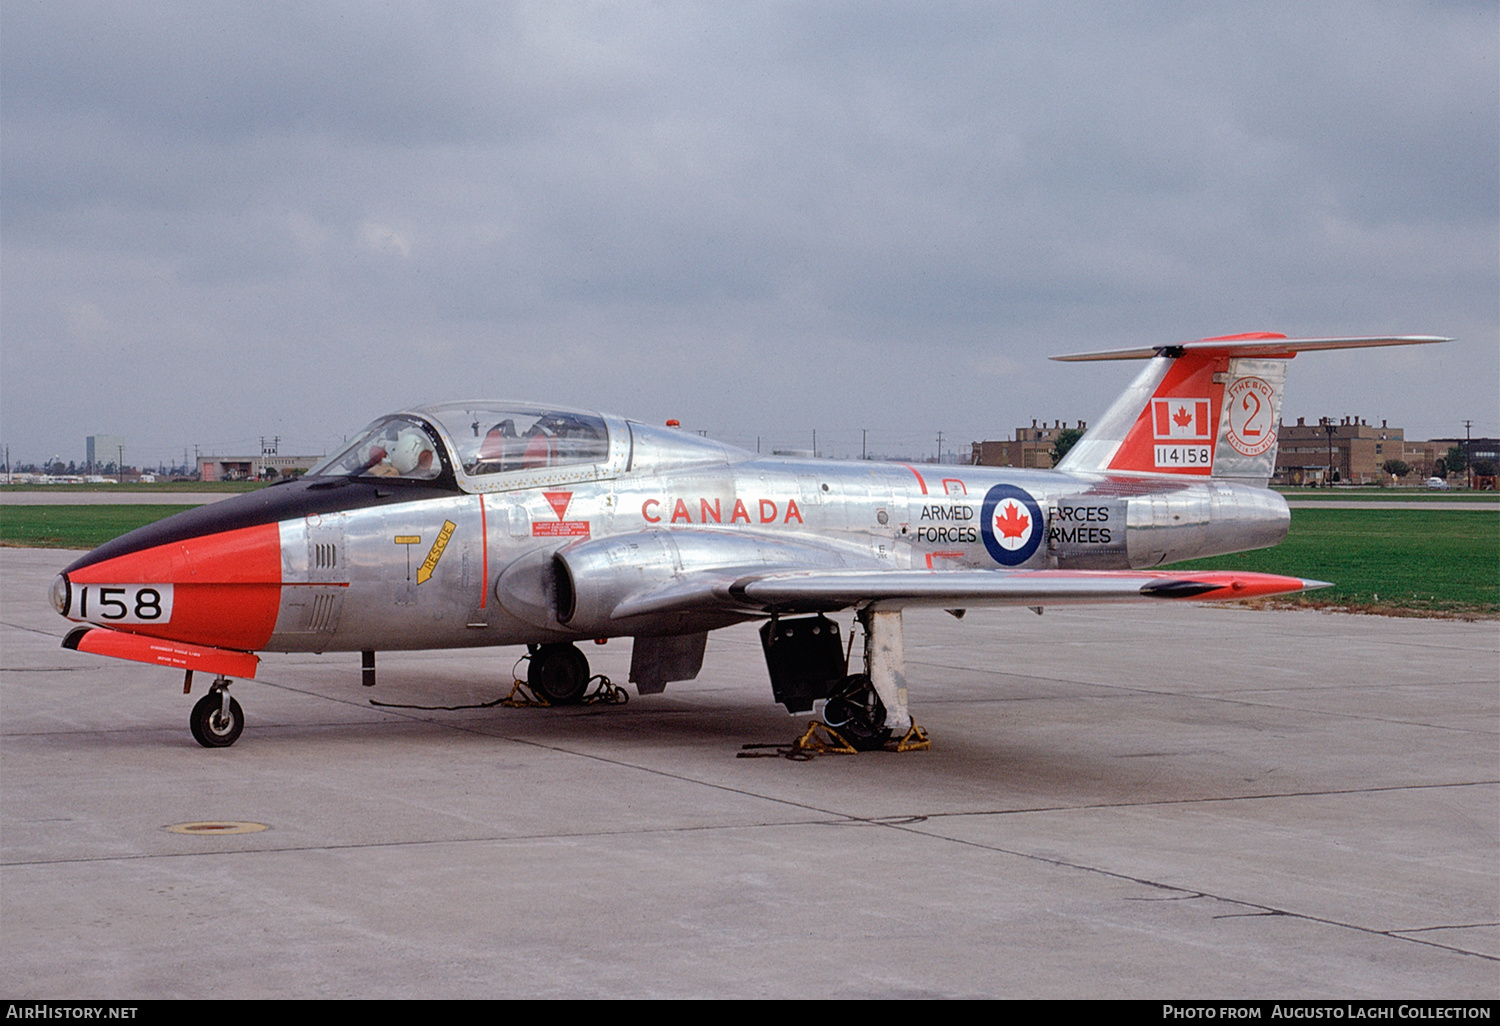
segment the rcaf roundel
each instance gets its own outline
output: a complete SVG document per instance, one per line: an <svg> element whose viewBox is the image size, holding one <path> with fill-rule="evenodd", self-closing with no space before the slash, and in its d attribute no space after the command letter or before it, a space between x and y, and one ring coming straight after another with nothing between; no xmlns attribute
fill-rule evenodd
<svg viewBox="0 0 1500 1026"><path fill-rule="evenodd" d="M1017 566L1027 561L1037 550L1043 538L1045 526L1041 509L1035 499L1026 491L1016 486L1001 484L991 487L986 494L982 508L981 535L987 550L995 561L1006 566Z"/></svg>

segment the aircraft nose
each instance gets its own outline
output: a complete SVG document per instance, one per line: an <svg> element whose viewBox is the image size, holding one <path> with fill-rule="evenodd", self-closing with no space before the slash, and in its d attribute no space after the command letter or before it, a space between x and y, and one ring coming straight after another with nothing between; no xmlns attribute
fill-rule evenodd
<svg viewBox="0 0 1500 1026"><path fill-rule="evenodd" d="M61 614L66 616L68 612L70 589L69 582L66 573L60 573L54 579L49 589L49 598L54 608Z"/></svg>
<svg viewBox="0 0 1500 1026"><path fill-rule="evenodd" d="M282 578L279 527L273 523L212 533L190 535L168 542L111 555L107 546L71 566L53 582L50 597L54 607L70 619L114 630L227 649L256 650L272 635L278 615Z"/></svg>

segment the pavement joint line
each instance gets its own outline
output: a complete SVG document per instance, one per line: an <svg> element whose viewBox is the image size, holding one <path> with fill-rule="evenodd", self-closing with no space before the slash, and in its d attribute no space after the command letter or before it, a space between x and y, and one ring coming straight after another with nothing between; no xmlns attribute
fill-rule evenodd
<svg viewBox="0 0 1500 1026"><path fill-rule="evenodd" d="M1157 695L1204 697L1273 694L1295 690L1332 691L1356 688L1375 690L1408 687L1446 686L1455 683L1492 683L1488 681L1397 681L1385 684L1375 684L1351 681L1292 688L1288 686L1181 692L1103 682L1054 677L1001 670L986 670L976 671L972 668L939 666L939 670L973 673L978 672L994 674L1021 681L1089 687L1121 692Z"/></svg>
<svg viewBox="0 0 1500 1026"><path fill-rule="evenodd" d="M1435 926L1406 928L1391 931L1401 933L1414 933L1438 930L1469 929L1492 927L1500 927L1500 920L1483 922L1439 925Z"/></svg>
<svg viewBox="0 0 1500 1026"><path fill-rule="evenodd" d="M962 705L979 705L1000 703L1121 700L1128 697L1146 696L1171 699L1184 702L1199 701L1331 717L1456 732L1489 734L1498 732L1471 727L1432 723L1416 720L1360 715L1344 710L1321 710L1266 701L1254 701L1240 696L1262 694L1293 693L1294 689L1287 688L1226 692L1180 692L1073 681L1061 681L1038 677L1029 677L1023 679L1105 689L1109 693L1089 696L1069 695L1049 695L1002 697L984 697L958 696L929 699L925 704ZM1374 689L1413 687L1443 687L1466 684L1489 685L1489 681L1447 681L1443 682L1399 682ZM1369 685L1351 683L1317 688L1297 689L1297 693L1365 688Z"/></svg>
<svg viewBox="0 0 1500 1026"><path fill-rule="evenodd" d="M448 845L493 844L505 845L530 842L561 841L578 839L662 835L714 831L752 830L847 825L848 820L841 817L839 821L819 819L709 824L681 827L603 830L417 839L225 848L216 850L149 852L64 858L0 861L3 868L141 861L165 859L233 856L237 855L292 854L303 852L331 852ZM198 835L217 837L246 835Z"/></svg>
<svg viewBox="0 0 1500 1026"><path fill-rule="evenodd" d="M1269 792L1244 795L1209 796L1178 799L1049 806L1009 809L975 810L930 813L922 818L929 820L978 816L1006 816L1035 813L1048 813L1165 807L1226 802L1326 797L1457 788L1479 787L1500 785L1500 779L1484 780L1384 785L1350 789L1330 789L1303 791Z"/></svg>
<svg viewBox="0 0 1500 1026"><path fill-rule="evenodd" d="M1258 915L1286 917L1435 948L1492 962L1500 962L1500 957L1414 937L1409 937L1396 930L1382 930L1314 915L1283 909L1205 891L1160 882L1098 867L939 834L925 835L962 845L1009 855L1066 869L1070 869L1168 891L1175 891L1186 897L1205 897L1228 904L1256 910ZM911 826L885 825L889 829L920 834L926 833Z"/></svg>
<svg viewBox="0 0 1500 1026"><path fill-rule="evenodd" d="M39 634L58 639L60 643L66 635L53 632L55 631L44 630L4 621L0 621L0 626L22 631Z"/></svg>

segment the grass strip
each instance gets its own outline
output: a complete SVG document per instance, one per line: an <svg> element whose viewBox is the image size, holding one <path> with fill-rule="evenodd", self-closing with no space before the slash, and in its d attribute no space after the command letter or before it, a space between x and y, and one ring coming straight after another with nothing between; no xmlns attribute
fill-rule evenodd
<svg viewBox="0 0 1500 1026"><path fill-rule="evenodd" d="M1173 564L1174 569L1233 569L1281 574L1334 582L1334 586L1289 598L1293 602L1322 607L1348 607L1395 614L1500 615L1500 517L1488 510L1377 510L1294 508L1287 540L1275 548Z"/></svg>
<svg viewBox="0 0 1500 1026"><path fill-rule="evenodd" d="M1412 503L1447 502L1491 503L1500 506L1500 493L1487 491L1408 492L1393 490L1377 490L1367 492L1347 493L1320 491L1281 491L1282 495L1290 502L1312 503L1325 502L1358 501Z"/></svg>
<svg viewBox="0 0 1500 1026"><path fill-rule="evenodd" d="M0 544L17 547L91 549L129 531L196 506L175 504L99 505L0 506Z"/></svg>

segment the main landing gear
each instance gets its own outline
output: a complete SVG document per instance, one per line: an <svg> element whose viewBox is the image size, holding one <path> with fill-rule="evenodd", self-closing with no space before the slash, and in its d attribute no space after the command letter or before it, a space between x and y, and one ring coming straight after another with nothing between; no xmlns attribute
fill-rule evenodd
<svg viewBox="0 0 1500 1026"><path fill-rule="evenodd" d="M528 647L530 654L526 685L537 695L552 705L578 704L583 698L590 680L589 665L586 657L575 645L567 643L554 643Z"/></svg>
<svg viewBox="0 0 1500 1026"><path fill-rule="evenodd" d="M893 735L913 730L907 700L901 612L864 609L857 613L864 635L864 673L848 674L848 655L841 641L837 624L824 616L772 620L761 628L761 637L776 699L793 714L811 709L815 701L823 699L823 722L858 751L880 750Z"/></svg>
<svg viewBox="0 0 1500 1026"><path fill-rule="evenodd" d="M238 739L244 728L244 716L239 703L228 694L229 679L220 675L215 681L206 695L195 704L190 716L190 728L194 738L201 745L208 748L229 747Z"/></svg>
<svg viewBox="0 0 1500 1026"><path fill-rule="evenodd" d="M892 734L891 728L885 726L887 712L884 704L872 684L868 674L847 675L825 702L823 712L823 722L835 731L857 751L869 751L881 749Z"/></svg>

